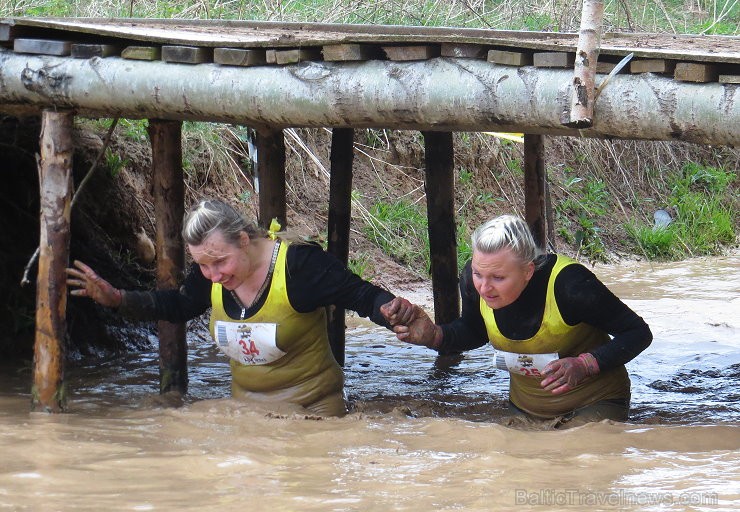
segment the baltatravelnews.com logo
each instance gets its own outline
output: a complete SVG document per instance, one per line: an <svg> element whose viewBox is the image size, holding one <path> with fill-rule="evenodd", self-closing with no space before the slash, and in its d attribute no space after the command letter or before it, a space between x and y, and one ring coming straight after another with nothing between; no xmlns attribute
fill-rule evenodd
<svg viewBox="0 0 740 512"><path fill-rule="evenodd" d="M573 506L625 506L636 505L640 506L655 505L680 505L684 506L713 505L718 505L718 493L690 492L681 493L659 492L640 492L619 490L611 492L601 492L576 489L544 489L532 492L524 489L515 489L515 505Z"/></svg>

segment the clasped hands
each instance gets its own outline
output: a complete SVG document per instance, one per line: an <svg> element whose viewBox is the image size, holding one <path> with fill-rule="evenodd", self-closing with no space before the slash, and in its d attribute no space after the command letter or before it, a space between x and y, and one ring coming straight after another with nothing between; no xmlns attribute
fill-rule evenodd
<svg viewBox="0 0 740 512"><path fill-rule="evenodd" d="M380 310L396 334L398 339L409 343L436 349L441 345L443 335L442 328L434 323L422 308L409 302L408 300L397 297L390 302L381 306ZM557 395L571 390L589 377L599 373L599 366L593 355L589 353L584 353L576 357L566 357L548 363L542 372L545 377L540 383L541 387Z"/></svg>
<svg viewBox="0 0 740 512"><path fill-rule="evenodd" d="M405 342L434 349L438 348L442 340L442 329L434 323L422 308L402 298L398 297L380 307L380 310L391 326L398 339Z"/></svg>

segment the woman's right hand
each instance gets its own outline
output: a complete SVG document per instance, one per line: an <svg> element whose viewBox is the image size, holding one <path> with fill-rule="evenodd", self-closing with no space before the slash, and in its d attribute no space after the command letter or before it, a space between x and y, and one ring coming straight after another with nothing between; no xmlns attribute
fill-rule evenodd
<svg viewBox="0 0 740 512"><path fill-rule="evenodd" d="M115 308L120 307L122 300L122 292L113 286L94 272L90 267L80 261L74 260L74 268L66 268L67 284L70 288L70 295L75 296L89 297L95 302L104 306Z"/></svg>
<svg viewBox="0 0 740 512"><path fill-rule="evenodd" d="M404 323L395 324L392 329L396 334L398 339L405 342L430 348L436 349L441 345L443 334L442 329L434 323L423 309L415 304L410 319Z"/></svg>

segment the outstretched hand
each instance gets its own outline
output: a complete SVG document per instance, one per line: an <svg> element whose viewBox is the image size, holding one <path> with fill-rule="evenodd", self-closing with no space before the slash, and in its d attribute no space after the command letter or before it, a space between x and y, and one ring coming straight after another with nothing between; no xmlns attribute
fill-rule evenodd
<svg viewBox="0 0 740 512"><path fill-rule="evenodd" d="M422 308L416 305L410 303L404 299L400 299L404 304L397 298L392 301L384 305L380 308L382 314L391 325L399 340L417 345L425 346L431 348L438 348L442 340L442 331L440 327L435 325L430 318Z"/></svg>
<svg viewBox="0 0 740 512"><path fill-rule="evenodd" d="M90 267L79 261L75 260L73 268L66 268L67 278L67 284L70 288L70 295L75 296L89 297L95 302L104 306L116 308L120 306L122 301L122 294L120 290L114 287L108 282L95 273Z"/></svg>
<svg viewBox="0 0 740 512"><path fill-rule="evenodd" d="M584 353L577 357L568 357L559 359L551 362L546 365L542 372L545 377L540 383L541 387L555 394L561 394L571 390L579 384L589 377L599 373L599 367L593 355L589 353Z"/></svg>

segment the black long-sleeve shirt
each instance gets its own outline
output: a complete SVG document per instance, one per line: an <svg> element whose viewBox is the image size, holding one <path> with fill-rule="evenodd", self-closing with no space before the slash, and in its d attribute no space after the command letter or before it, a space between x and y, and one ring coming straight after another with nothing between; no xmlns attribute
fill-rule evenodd
<svg viewBox="0 0 740 512"><path fill-rule="evenodd" d="M377 324L389 327L379 310L380 306L394 299L393 294L361 278L347 269L337 258L313 244L290 244L286 257L287 269L287 294L292 307L299 312L309 312L321 307L332 305L357 312L359 316L368 317ZM126 291L120 311L127 316L144 320L165 320L176 323L187 321L202 314L211 307L211 281L204 277L197 264L193 264L179 290L162 290L146 292ZM231 317L238 318L241 313L241 306L237 304L231 294L225 291L223 298L224 308ZM263 293L258 302L246 310L246 317L252 316L263 305L268 293Z"/></svg>
<svg viewBox="0 0 740 512"><path fill-rule="evenodd" d="M592 272L582 265L576 264L564 267L556 278L554 285L555 299L564 321L570 326L583 322L604 331L614 337L611 341L591 350L602 371L624 364L632 359L650 345L653 335L645 321L612 293ZM493 311L500 332L509 339L522 340L531 338L538 331L543 319L547 286L557 255L550 254L543 265L535 271L533 276L522 293L512 304ZM469 261L460 275L460 288L462 300L462 313L460 318L442 327L444 336L439 351L444 352L457 352L474 349L486 345L489 341L479 306L480 297L473 285L471 265Z"/></svg>

